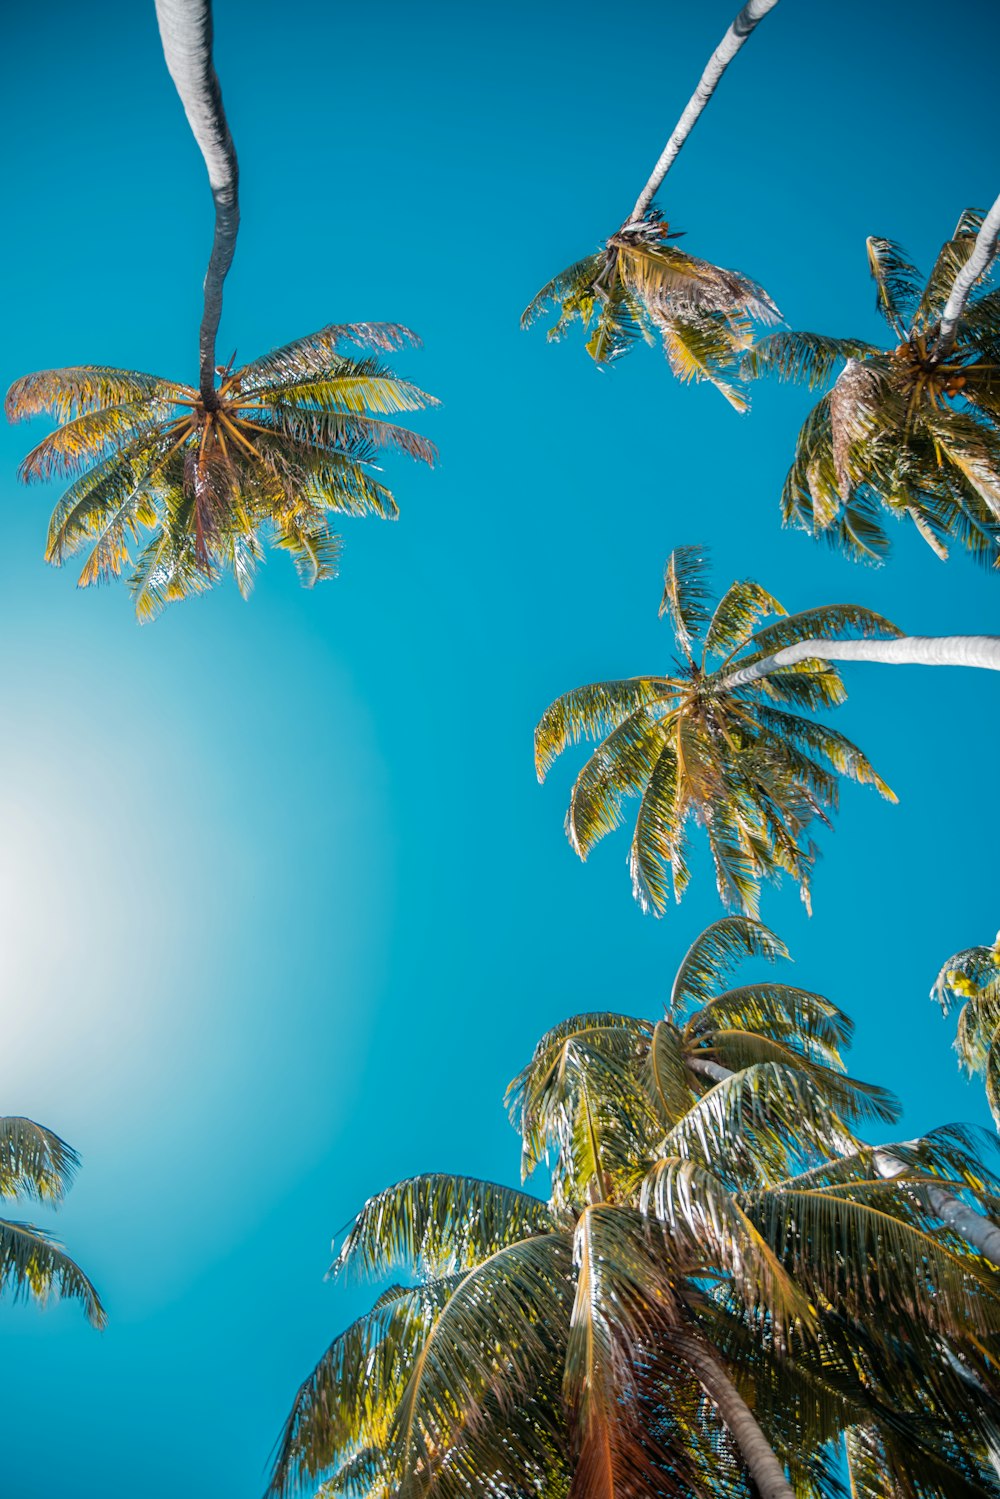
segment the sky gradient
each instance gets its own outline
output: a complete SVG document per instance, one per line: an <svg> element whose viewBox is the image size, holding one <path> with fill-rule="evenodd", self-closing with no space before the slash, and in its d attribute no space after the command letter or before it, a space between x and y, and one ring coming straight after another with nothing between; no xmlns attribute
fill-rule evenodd
<svg viewBox="0 0 1000 1499"><path fill-rule="evenodd" d="M627 31L604 5L352 7L216 0L216 61L240 159L243 223L218 348L247 358L332 320L401 320L425 340L394 363L444 404L414 421L442 450L435 473L390 459L400 522L348 521L341 579L306 592L283 556L270 558L247 605L230 582L140 630L123 587L77 592L72 571L43 564L46 518L60 490L21 490L13 471L46 423L0 431L3 740L0 749L0 1111L37 1117L79 1148L84 1168L54 1225L103 1293L111 1325L95 1335L76 1306L0 1306L0 1492L26 1499L253 1497L297 1384L367 1293L323 1283L331 1237L373 1190L417 1171L439 1168L515 1181L519 1150L501 1109L503 1089L548 1024L589 1007L658 1014L681 951L720 910L703 858L684 904L655 922L631 902L623 834L579 864L561 830L576 754L536 786L530 731L551 698L580 682L666 667L674 642L657 613L665 555L682 542L711 545L718 583L754 575L791 609L851 599L920 634L1000 631L1000 581L959 554L946 566L902 528L888 567L864 571L778 524L778 494L808 393L760 383L750 417L738 417L711 388L679 388L651 348L599 373L575 336L554 347L516 322L538 285L608 235L625 216L734 9L734 0L633 6ZM936 89L940 8L901 0L824 7L784 0L734 63L659 197L687 248L762 281L794 327L880 339L863 240L872 233L898 238L925 267L963 209L995 197L995 7L963 0L948 13L956 65L943 99ZM212 209L202 165L161 58L152 3L59 4L11 12L0 88L9 146L3 161L1 380L60 363L106 363L192 379ZM832 721L859 742L901 798L897 808L851 786L815 876L811 921L791 886L765 892L761 914L793 948L795 982L827 993L858 1021L853 1071L896 1089L907 1106L901 1137L953 1120L988 1121L980 1087L957 1074L949 1024L926 999L938 964L959 946L991 940L1000 918L992 834L1000 681L988 674L850 666L849 700Z"/></svg>

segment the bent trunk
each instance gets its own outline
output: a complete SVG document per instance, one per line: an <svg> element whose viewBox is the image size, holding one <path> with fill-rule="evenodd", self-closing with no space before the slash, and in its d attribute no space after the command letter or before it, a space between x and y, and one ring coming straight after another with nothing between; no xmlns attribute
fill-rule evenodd
<svg viewBox="0 0 1000 1499"><path fill-rule="evenodd" d="M678 1335L675 1340L675 1347L717 1408L722 1419L738 1447L758 1493L762 1499L794 1499L794 1491L786 1476L782 1465L753 1415L716 1355L700 1337L692 1333Z"/></svg>
<svg viewBox="0 0 1000 1499"><path fill-rule="evenodd" d="M966 666L1000 671L1000 636L975 635L971 636L915 637L907 636L891 639L834 641L819 639L807 639L783 648L726 676L719 685L721 690L731 691L762 679L772 673L808 660L849 661L868 661L885 664L917 664L929 666Z"/></svg>
<svg viewBox="0 0 1000 1499"><path fill-rule="evenodd" d="M760 20L777 4L779 0L749 0L728 29L722 41L713 53L695 90L630 215L629 223L641 221L666 175L702 112L712 96L724 72Z"/></svg>
<svg viewBox="0 0 1000 1499"><path fill-rule="evenodd" d="M961 1201L944 1187L935 1187L922 1183L915 1190L918 1196L925 1196L935 1216L951 1227L995 1266L1000 1267L1000 1227ZM909 1169L905 1163L885 1148L877 1148L873 1153L874 1164L880 1176L890 1180L903 1174Z"/></svg>
<svg viewBox="0 0 1000 1499"><path fill-rule="evenodd" d="M954 343L958 323L969 295L976 282L988 269L997 252L1000 235L1000 197L998 197L985 219L977 237L970 257L955 279L942 315L935 350L938 355L946 354Z"/></svg>
<svg viewBox="0 0 1000 1499"><path fill-rule="evenodd" d="M219 82L212 60L213 34L211 0L154 0L166 63L184 108L190 127L206 164L215 206L215 227L212 249L204 284L204 305L199 339L201 396L208 407L215 406L215 346L221 314L224 279L232 264L239 225L238 166L234 145L225 116Z"/></svg>

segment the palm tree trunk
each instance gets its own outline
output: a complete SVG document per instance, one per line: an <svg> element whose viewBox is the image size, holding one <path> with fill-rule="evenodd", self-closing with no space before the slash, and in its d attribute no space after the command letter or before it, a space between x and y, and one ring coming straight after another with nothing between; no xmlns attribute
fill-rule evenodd
<svg viewBox="0 0 1000 1499"><path fill-rule="evenodd" d="M690 1069L698 1072L716 1082L726 1080L733 1075L732 1071L706 1058L688 1056L685 1063Z"/></svg>
<svg viewBox="0 0 1000 1499"><path fill-rule="evenodd" d="M718 1410L723 1421L737 1445L761 1499L794 1499L794 1491L778 1458L749 1408L733 1383L720 1360L701 1337L692 1333L676 1335L674 1345Z"/></svg>
<svg viewBox="0 0 1000 1499"><path fill-rule="evenodd" d="M986 272L997 252L1000 235L1000 197L998 197L984 220L969 259L954 280L949 296L942 314L934 352L939 355L948 353L954 342L958 323L969 295L977 280Z"/></svg>
<svg viewBox="0 0 1000 1499"><path fill-rule="evenodd" d="M206 164L215 206L215 227L212 249L204 284L204 306L199 339L201 396L208 408L217 406L215 378L215 347L222 308L223 284L233 259L239 225L238 166L234 144L226 120L219 81L212 60L213 34L211 0L154 0L166 63L184 108L191 129Z"/></svg>
<svg viewBox="0 0 1000 1499"><path fill-rule="evenodd" d="M758 681L776 671L813 659L833 661L868 661L885 664L917 664L929 666L966 666L1000 671L1000 636L974 635L970 636L904 637L889 639L833 641L820 639L808 639L785 647L726 676L719 685L722 690L731 691Z"/></svg>
<svg viewBox="0 0 1000 1499"><path fill-rule="evenodd" d="M995 1266L1000 1267L1000 1227L958 1199L944 1187L936 1187L921 1183L916 1192L925 1197L936 1217L950 1226ZM884 1179L892 1179L901 1175L908 1169L907 1164L884 1148L877 1148L873 1153L875 1168Z"/></svg>
<svg viewBox="0 0 1000 1499"><path fill-rule="evenodd" d="M665 177L706 105L711 98L724 72L761 19L777 4L779 0L748 0L731 25L706 66L695 92L690 99L633 209L628 224L642 221Z"/></svg>

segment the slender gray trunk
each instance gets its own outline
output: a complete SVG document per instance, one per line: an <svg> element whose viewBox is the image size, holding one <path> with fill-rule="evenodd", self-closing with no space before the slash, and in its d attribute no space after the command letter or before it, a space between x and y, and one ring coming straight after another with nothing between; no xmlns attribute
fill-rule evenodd
<svg viewBox="0 0 1000 1499"><path fill-rule="evenodd" d="M217 404L215 377L215 345L222 311L223 283L233 260L239 224L238 187L238 166L234 144L226 120L219 81L212 60L213 34L211 0L154 0L166 63L184 108L191 129L206 164L215 206L215 225L212 249L204 284L204 300L199 342L201 396L209 408Z"/></svg>
<svg viewBox="0 0 1000 1499"><path fill-rule="evenodd" d="M724 1081L734 1074L731 1070L717 1064L709 1059L695 1056L688 1056L685 1063L690 1069L698 1072L716 1082Z"/></svg>
<svg viewBox="0 0 1000 1499"><path fill-rule="evenodd" d="M922 1183L913 1189L918 1196L924 1196L936 1217L953 1228L995 1266L1000 1267L1000 1227L956 1197L944 1187L935 1187ZM874 1164L879 1175L888 1180L902 1175L909 1169L906 1163L892 1153L890 1149L879 1147L873 1153Z"/></svg>
<svg viewBox="0 0 1000 1499"><path fill-rule="evenodd" d="M712 96L724 72L761 19L777 4L779 0L749 0L729 27L722 41L713 53L693 94L679 120L633 209L628 222L635 223L643 219L665 177L702 112Z"/></svg>
<svg viewBox="0 0 1000 1499"><path fill-rule="evenodd" d="M692 1333L676 1335L675 1347L717 1408L724 1423L737 1445L761 1499L794 1499L794 1491L786 1476L784 1468L759 1425L717 1356L700 1336Z"/></svg>
<svg viewBox="0 0 1000 1499"><path fill-rule="evenodd" d="M935 351L939 355L946 354L954 344L958 324L970 293L976 282L987 270L997 252L1000 235L1000 197L998 197L987 215L977 236L971 256L956 277L942 313Z"/></svg>
<svg viewBox="0 0 1000 1499"><path fill-rule="evenodd" d="M928 666L965 666L1000 671L1000 636L973 635L968 636L918 637L907 636L891 639L834 641L819 639L808 639L782 648L758 661L729 673L719 685L721 690L730 691L762 679L774 672L813 659L833 661L867 661L885 664L916 664Z"/></svg>

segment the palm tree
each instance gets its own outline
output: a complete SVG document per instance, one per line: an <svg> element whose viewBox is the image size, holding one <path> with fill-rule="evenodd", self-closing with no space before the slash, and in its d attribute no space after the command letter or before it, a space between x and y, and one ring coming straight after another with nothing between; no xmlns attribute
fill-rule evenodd
<svg viewBox="0 0 1000 1499"><path fill-rule="evenodd" d="M106 1314L96 1290L84 1273L49 1234L29 1223L0 1219L0 1291L11 1287L15 1297L32 1297L42 1302L52 1292L81 1302L92 1325L102 1329L106 1324ZM74 1150L50 1130L24 1117L0 1117L0 1199L26 1198L58 1205L71 1183L80 1160Z"/></svg>
<svg viewBox="0 0 1000 1499"><path fill-rule="evenodd" d="M367 1201L340 1248L333 1270L382 1279L399 1269L417 1284L393 1285L329 1349L300 1389L279 1444L270 1493L283 1494L326 1475L321 1494L445 1499L540 1494L632 1499L642 1492L742 1496L748 1481L767 1499L838 1492L829 1453L846 1429L875 1433L905 1477L979 1474L998 1413L989 1358L978 1346L1000 1322L999 1279L980 1260L930 1226L908 1194L918 1171L903 1184L874 1175L862 1152L838 1157L849 1123L803 1069L773 1061L751 1062L691 1102L687 1084L662 1086L655 1032L566 1022L544 1036L508 1094L527 1176L544 1160L552 1167L549 1199L468 1177L425 1175L394 1186ZM703 1009L712 942L687 961L683 988ZM713 948L724 965L736 945L732 931Z"/></svg>
<svg viewBox="0 0 1000 1499"><path fill-rule="evenodd" d="M562 695L546 710L535 732L536 768L541 781L560 752L585 737L602 740L575 780L566 821L568 840L582 859L622 821L626 796L640 797L630 855L633 892L645 911L664 912L670 887L679 901L689 881L686 823L692 817L705 828L713 859L718 889L724 903L756 915L760 880L791 873L808 905L810 871L817 850L808 835L813 820L827 821L838 797L838 774L875 786L886 798L894 796L857 746L836 731L789 710L834 706L847 695L835 668L811 658L744 685L735 679L746 665L805 638L836 637L848 632L887 637L898 633L885 618L854 605L835 605L788 616L775 598L753 581L734 582L712 611L708 600L705 554L698 547L680 547L668 559L660 613L670 615L680 656L669 673L587 685ZM771 614L783 617L761 629L759 622Z"/></svg>
<svg viewBox="0 0 1000 1499"><path fill-rule="evenodd" d="M520 321L524 328L554 304L560 313L547 337L559 339L576 318L593 331L585 347L597 364L607 364L627 351L639 337L651 343L659 334L670 367L679 380L710 380L737 409L746 410L747 400L738 383L738 360L751 345L753 320L772 323L781 316L767 293L745 276L685 253L670 242L679 236L652 206L654 197L725 70L760 20L772 9L778 0L751 0L741 10L710 59L698 85L628 218L604 245L548 282L529 304Z"/></svg>
<svg viewBox="0 0 1000 1499"><path fill-rule="evenodd" d="M894 343L887 349L858 339L781 331L763 337L745 357L743 368L748 377L771 373L816 387L829 384L839 364L840 374L803 423L782 496L783 518L831 541L857 560L881 561L890 544L880 511L896 520L909 518L940 558L952 539L987 565L1000 563L1000 293L983 288L970 298L971 287L983 283L995 251L999 204L986 219L976 210L965 210L926 282L897 243L873 237L867 241L869 266L876 284L876 305L890 329Z"/></svg>
<svg viewBox="0 0 1000 1499"><path fill-rule="evenodd" d="M290 554L305 585L336 576L340 544L329 514L397 516L393 493L371 472L375 459L387 448L431 464L436 454L429 441L385 418L433 404L433 398L387 369L377 355L418 341L407 329L392 324L332 324L238 368L217 366L215 347L222 307L223 282L233 259L239 220L237 162L212 61L212 21L210 0L156 0L166 60L208 169L215 206L215 234L205 282L198 387L135 371L86 366L36 372L13 383L5 407L12 422L46 411L61 424L26 457L19 472L24 482L78 474L56 507L50 523L46 559L55 564L86 548L81 587L120 576L125 568L139 619L153 618L166 603L206 589L227 569L247 597L267 539ZM142 538L137 558L131 549Z"/></svg>
<svg viewBox="0 0 1000 1499"><path fill-rule="evenodd" d="M963 665L1000 671L1000 636L904 637L886 618L856 605L829 605L789 615L775 598L753 580L735 581L713 607L706 581L706 555L700 547L675 548L668 560L660 613L670 615L680 656L671 672L590 684L563 694L545 711L535 731L535 761L540 782L562 750L586 738L600 741L574 782L566 822L567 837L582 859L623 821L626 798L640 798L629 860L635 897L646 911L663 914L671 890L678 901L688 884L687 823L692 818L704 828L713 858L718 891L725 904L756 915L761 878L778 879L783 871L797 880L808 908L810 874L817 850L808 833L815 820L828 824L837 803L839 775L873 786L891 801L896 797L855 744L833 729L788 709L834 707L847 695L834 661Z"/></svg>

